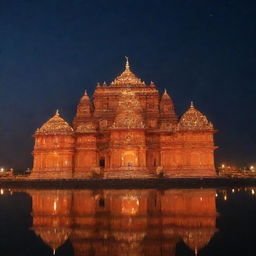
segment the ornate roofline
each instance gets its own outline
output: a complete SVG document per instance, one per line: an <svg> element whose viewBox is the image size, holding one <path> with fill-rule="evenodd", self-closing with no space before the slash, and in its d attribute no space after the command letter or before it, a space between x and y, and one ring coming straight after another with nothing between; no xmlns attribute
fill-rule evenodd
<svg viewBox="0 0 256 256"><path fill-rule="evenodd" d="M130 66L129 61L127 56L125 56L126 60L125 66L125 70L120 74L122 75L117 76L114 80L110 85L112 87L146 87L146 85L144 81L143 81L139 78L130 70Z"/></svg>
<svg viewBox="0 0 256 256"><path fill-rule="evenodd" d="M52 117L39 128L36 130L35 135L66 135L73 134L74 130L73 129L60 115L58 110L56 110L56 112L54 116Z"/></svg>

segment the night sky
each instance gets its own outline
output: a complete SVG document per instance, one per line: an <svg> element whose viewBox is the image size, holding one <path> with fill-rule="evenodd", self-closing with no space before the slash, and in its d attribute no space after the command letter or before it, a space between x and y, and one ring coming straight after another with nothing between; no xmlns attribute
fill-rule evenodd
<svg viewBox="0 0 256 256"><path fill-rule="evenodd" d="M62 116L71 124L77 104L85 89L91 96L98 81L109 83L124 70L124 56L129 56L130 65L135 74L146 82L154 81L161 93L165 87L174 100L176 112L180 116L189 106L191 99L200 111L204 113L219 131L215 137L215 144L220 147L216 152L216 164L224 162L242 166L256 162L256 1L250 0L173 0L160 1L112 0L91 1L87 0L24 0L0 0L0 143L0 165L23 169L32 166L33 132L53 115L58 107Z"/></svg>

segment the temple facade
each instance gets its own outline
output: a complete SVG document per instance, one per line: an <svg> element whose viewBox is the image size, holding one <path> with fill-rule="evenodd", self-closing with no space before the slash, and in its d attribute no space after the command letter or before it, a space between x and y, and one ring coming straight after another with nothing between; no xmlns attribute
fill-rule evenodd
<svg viewBox="0 0 256 256"><path fill-rule="evenodd" d="M179 118L177 117L172 99L166 90L161 96L153 81L148 86L132 72L127 58L125 70L108 85L106 82L97 85L92 99L85 93L80 100L72 125L70 125L62 118L58 112L34 133L35 143L33 154L34 158L34 164L31 177L40 178L89 178L93 177L104 178L150 178L162 176L167 177L192 177L215 176L214 157L215 148L213 137L215 131L213 126L201 112L196 109L192 103L187 111Z"/></svg>

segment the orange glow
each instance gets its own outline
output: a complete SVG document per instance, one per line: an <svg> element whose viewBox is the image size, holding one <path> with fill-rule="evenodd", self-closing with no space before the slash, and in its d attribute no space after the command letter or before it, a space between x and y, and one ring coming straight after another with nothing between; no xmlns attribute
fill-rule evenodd
<svg viewBox="0 0 256 256"><path fill-rule="evenodd" d="M108 85L104 81L102 85L98 84L93 95L93 103L86 91L80 100L72 125L68 124L60 115L59 111L34 133L35 143L33 154L34 162L32 177L53 179L64 178L90 178L94 176L108 178L139 178L164 176L171 177L181 176L186 177L195 176L199 177L216 175L214 164L214 144L213 135L215 131L211 122L192 104L179 120L171 97L165 89L162 96L153 82L148 85L133 73L128 62L126 62L124 71Z"/></svg>

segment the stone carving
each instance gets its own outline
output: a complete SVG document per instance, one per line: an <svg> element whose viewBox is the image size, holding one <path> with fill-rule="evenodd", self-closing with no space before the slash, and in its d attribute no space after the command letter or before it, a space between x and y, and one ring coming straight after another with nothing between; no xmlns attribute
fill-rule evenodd
<svg viewBox="0 0 256 256"><path fill-rule="evenodd" d="M97 127L96 127L95 123L94 123L90 121L87 122L82 124L77 127L76 132L79 133L94 132L95 132Z"/></svg>
<svg viewBox="0 0 256 256"><path fill-rule="evenodd" d="M120 97L118 106L117 111L117 115L114 122L112 126L112 128L116 129L119 128L126 128L131 129L138 128L142 129L145 128L144 121L141 112L141 108L140 103L136 96L134 92L129 89L127 89L123 91Z"/></svg>

